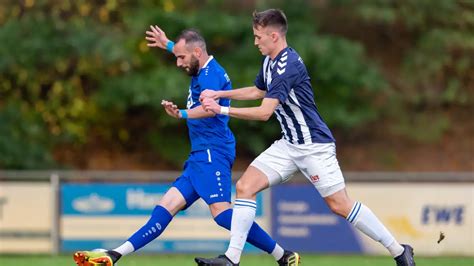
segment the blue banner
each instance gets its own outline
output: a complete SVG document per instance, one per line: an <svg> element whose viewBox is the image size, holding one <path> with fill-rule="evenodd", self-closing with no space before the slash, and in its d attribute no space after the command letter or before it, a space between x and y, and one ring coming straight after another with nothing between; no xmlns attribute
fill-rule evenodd
<svg viewBox="0 0 474 266"><path fill-rule="evenodd" d="M161 198L170 187L171 184L158 184L154 183L146 184L129 183L111 184L96 183L80 184L70 184L63 184L61 188L62 201L62 215L93 216L110 216L114 215L121 216L125 215L130 216L136 215L140 216L149 215ZM181 216L204 217L209 216L209 209L204 201L198 200L194 205L187 209L178 213L177 216ZM262 216L263 210L263 198L261 192L257 199L257 217ZM232 198L235 198L235 188L232 193Z"/></svg>
<svg viewBox="0 0 474 266"><path fill-rule="evenodd" d="M312 185L293 184L279 185L272 188L272 235L277 242L282 246L289 249L301 252L350 253L358 253L362 252L362 245L359 241L354 228L343 218L332 213L323 199Z"/></svg>
<svg viewBox="0 0 474 266"><path fill-rule="evenodd" d="M120 183L116 184L100 183L92 183L82 184L68 183L61 186L61 251L88 250L96 248L112 249L120 245L146 221L156 205L172 184ZM163 235L151 242L139 251L144 252L188 253L204 252L221 253L226 250L229 240L229 233L215 223L210 213L208 205L201 199L187 209L178 213ZM257 219L269 225L269 216L268 209L264 204L264 194L260 193L257 199ZM259 251L254 246L246 245L246 251L254 252ZM232 193L232 198L235 198L235 189Z"/></svg>

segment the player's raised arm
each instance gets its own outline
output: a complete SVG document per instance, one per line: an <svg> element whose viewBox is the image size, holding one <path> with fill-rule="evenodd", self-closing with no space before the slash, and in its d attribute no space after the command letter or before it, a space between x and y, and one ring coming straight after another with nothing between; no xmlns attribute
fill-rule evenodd
<svg viewBox="0 0 474 266"><path fill-rule="evenodd" d="M256 107L241 108L233 107L225 107L221 106L213 99L209 98L205 98L202 103L204 110L212 112L218 114L228 115L236 118L248 120L256 120L267 121L271 116L279 103L279 99L269 98L264 98L260 106Z"/></svg>
<svg viewBox="0 0 474 266"><path fill-rule="evenodd" d="M146 40L148 41L147 46L150 47L157 47L163 49L165 49L171 52L174 45L174 43L168 39L165 32L159 27L155 25L150 25L150 30L146 31Z"/></svg>
<svg viewBox="0 0 474 266"><path fill-rule="evenodd" d="M265 91L259 89L255 86L250 86L252 87L247 87L236 89L225 91L218 91L207 89L202 92L200 96L201 103L205 98L210 98L215 100L219 98L224 98L236 100L249 100L262 99L265 95Z"/></svg>

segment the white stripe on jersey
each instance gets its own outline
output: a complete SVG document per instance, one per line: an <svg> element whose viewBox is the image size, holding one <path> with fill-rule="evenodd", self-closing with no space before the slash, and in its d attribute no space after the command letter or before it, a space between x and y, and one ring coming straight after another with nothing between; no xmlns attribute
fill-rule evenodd
<svg viewBox="0 0 474 266"><path fill-rule="evenodd" d="M295 105L291 103L290 102L288 98L285 103L288 105L293 112L301 128L301 131L303 135L304 144L307 144L312 143L311 134L309 130L309 128L304 118L302 110L300 105L293 88L292 88L289 94L289 97L297 104Z"/></svg>
<svg viewBox="0 0 474 266"><path fill-rule="evenodd" d="M263 78L265 83L267 87L268 88L272 80L271 73L271 69L268 65L270 62L270 58L271 57L267 56L264 61L263 66Z"/></svg>
<svg viewBox="0 0 474 266"><path fill-rule="evenodd" d="M277 108L282 116L281 119L283 119L286 123L289 129L291 134L291 139L289 139L290 137L288 134L285 134L286 138L292 143L298 143L298 137L296 129L294 125L293 121L290 116L286 113L281 104L280 103L277 107ZM284 128L282 121L280 120L281 127ZM288 101L284 103L288 104Z"/></svg>
<svg viewBox="0 0 474 266"><path fill-rule="evenodd" d="M288 140L289 142L293 142L293 140L291 139L289 139L289 135L287 131L285 126L283 126L283 120L284 118L280 116L280 114L284 114L283 107L282 109L281 104L279 104L276 109L275 112L277 118L280 124L283 134L284 138ZM289 119L285 119L285 123L287 120Z"/></svg>

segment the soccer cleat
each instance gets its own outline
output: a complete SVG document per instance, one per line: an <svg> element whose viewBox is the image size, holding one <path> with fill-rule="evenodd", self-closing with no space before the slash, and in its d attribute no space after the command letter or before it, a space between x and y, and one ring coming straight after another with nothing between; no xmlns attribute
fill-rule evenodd
<svg viewBox="0 0 474 266"><path fill-rule="evenodd" d="M409 245L402 244L402 245L404 248L404 250L402 254L394 258L397 264L395 265L400 266L416 266L414 259L414 255L413 248Z"/></svg>
<svg viewBox="0 0 474 266"><path fill-rule="evenodd" d="M195 262L200 266L239 266L239 263L236 264L231 261L227 256L223 255L219 255L218 257L214 258L209 258L211 259L197 257L195 258Z"/></svg>
<svg viewBox="0 0 474 266"><path fill-rule="evenodd" d="M285 249L283 257L281 258L277 261L279 266L298 266L300 262L300 257L298 253L292 251L286 250Z"/></svg>
<svg viewBox="0 0 474 266"><path fill-rule="evenodd" d="M108 254L107 251L78 251L76 252L75 252L73 257L75 262L79 266L112 266L114 265L114 261L111 255Z"/></svg>

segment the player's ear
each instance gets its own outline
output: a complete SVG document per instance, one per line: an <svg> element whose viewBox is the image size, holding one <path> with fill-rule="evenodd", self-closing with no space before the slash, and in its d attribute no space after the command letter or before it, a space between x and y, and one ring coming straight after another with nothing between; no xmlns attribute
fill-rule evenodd
<svg viewBox="0 0 474 266"><path fill-rule="evenodd" d="M280 37L278 32L274 31L273 31L270 36L271 36L272 41L274 42L278 41L279 37Z"/></svg>
<svg viewBox="0 0 474 266"><path fill-rule="evenodd" d="M195 57L200 58L202 54L203 53L201 48L199 47L195 47L193 50L193 52L195 56Z"/></svg>

